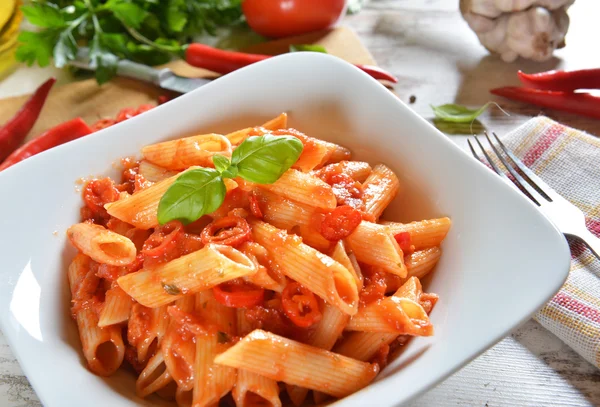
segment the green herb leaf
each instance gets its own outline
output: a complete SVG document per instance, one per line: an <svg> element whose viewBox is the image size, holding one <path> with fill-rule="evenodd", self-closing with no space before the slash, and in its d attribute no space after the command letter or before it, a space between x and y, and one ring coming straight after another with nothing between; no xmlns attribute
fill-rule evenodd
<svg viewBox="0 0 600 407"><path fill-rule="evenodd" d="M214 164L216 170L221 174L228 169L230 165L230 161L227 157L217 154L212 156L212 160Z"/></svg>
<svg viewBox="0 0 600 407"><path fill-rule="evenodd" d="M205 168L201 168L188 171L179 176L162 197L159 203L158 210L158 220L160 224L164 224L172 220L179 220L185 223L190 223L198 219L205 214L213 212L220 207L224 200L226 192L226 188L222 178L219 172L213 169Z"/></svg>
<svg viewBox="0 0 600 407"><path fill-rule="evenodd" d="M454 104L447 104L439 106L431 106L432 109L436 117L444 121L458 123L468 123L473 121L485 111L490 106L490 101L478 109L472 110L460 105Z"/></svg>
<svg viewBox="0 0 600 407"><path fill-rule="evenodd" d="M29 5L21 7L21 9L24 15L30 23L39 27L48 28L63 28L66 24L65 20L58 6L49 2L45 3L33 3Z"/></svg>
<svg viewBox="0 0 600 407"><path fill-rule="evenodd" d="M48 30L40 33L23 31L19 35L18 40L20 45L16 52L16 56L17 60L31 65L37 62L39 66L44 67L48 65L52 56L54 46L57 35Z"/></svg>
<svg viewBox="0 0 600 407"><path fill-rule="evenodd" d="M182 32L188 21L188 17L186 4L186 0L169 0L166 11L166 22L169 29L173 32Z"/></svg>
<svg viewBox="0 0 600 407"><path fill-rule="evenodd" d="M135 29L139 29L149 13L141 7L134 3L128 2L124 0L110 0L103 6L107 9L110 10L114 13L115 17L122 21L125 25Z"/></svg>
<svg viewBox="0 0 600 407"><path fill-rule="evenodd" d="M75 58L77 51L77 45L71 30L64 30L59 36L53 51L54 62L56 67L61 68L67 64L67 63Z"/></svg>
<svg viewBox="0 0 600 407"><path fill-rule="evenodd" d="M162 286L165 292L170 295L177 295L181 294L181 290L175 285L173 284L169 284L162 282Z"/></svg>
<svg viewBox="0 0 600 407"><path fill-rule="evenodd" d="M314 52L327 53L326 49L323 46L314 44L293 44L289 46L289 51L292 52L296 52L309 51Z"/></svg>
<svg viewBox="0 0 600 407"><path fill-rule="evenodd" d="M246 139L233 151L232 158L232 166L238 168L238 175L246 180L262 184L271 184L278 180L282 174L290 168L298 159L303 150L303 144L298 138L290 136L275 136L269 134L262 136L253 136Z"/></svg>
<svg viewBox="0 0 600 407"><path fill-rule="evenodd" d="M235 178L238 174L238 168L235 166L230 166L221 174L223 178Z"/></svg>
<svg viewBox="0 0 600 407"><path fill-rule="evenodd" d="M98 83L101 84L107 82L116 75L118 57L108 50L105 45L105 39L106 35L97 31L92 40L92 43L90 49L90 59L94 68L95 66L95 75Z"/></svg>

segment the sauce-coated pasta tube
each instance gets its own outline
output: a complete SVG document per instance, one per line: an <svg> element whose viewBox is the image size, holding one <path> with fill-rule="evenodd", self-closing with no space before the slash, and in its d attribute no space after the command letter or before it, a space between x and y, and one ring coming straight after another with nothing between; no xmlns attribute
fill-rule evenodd
<svg viewBox="0 0 600 407"><path fill-rule="evenodd" d="M343 397L364 387L371 382L378 372L378 366L356 360L311 346L261 330L255 330L226 351L215 358L215 363L240 369L244 369L278 381L320 391L338 397Z"/></svg>
<svg viewBox="0 0 600 407"><path fill-rule="evenodd" d="M268 250L274 263L279 267L282 272L308 289L328 303L335 306L346 314L353 315L358 311L358 291L354 275L338 262L305 244L297 236L288 234L283 230L274 227L265 222L253 221L252 226L254 239Z"/></svg>
<svg viewBox="0 0 600 407"><path fill-rule="evenodd" d="M168 371L164 362L163 352L159 350L155 355L151 357L148 363L137 379L136 384L136 393L138 396L143 398L164 388L172 382L173 380Z"/></svg>
<svg viewBox="0 0 600 407"><path fill-rule="evenodd" d="M327 209L334 209L337 204L337 200L330 186L318 178L310 174L301 172L297 170L291 169L283 174L275 183L256 185L258 187L274 193L281 196L309 206Z"/></svg>
<svg viewBox="0 0 600 407"><path fill-rule="evenodd" d="M257 126L268 130L276 130L283 129L287 128L287 113L281 113L281 114L265 123L259 126ZM237 145L249 137L250 133L256 128L254 127L250 127L242 129L227 134L226 136L230 141L232 145Z"/></svg>
<svg viewBox="0 0 600 407"><path fill-rule="evenodd" d="M425 249L430 247L439 246L446 236L451 226L451 220L446 217L443 218L433 219L414 222L404 224L395 222L383 222L390 230L393 235L403 232L408 232L410 235L410 243L415 246L415 250Z"/></svg>
<svg viewBox="0 0 600 407"><path fill-rule="evenodd" d="M362 183L366 180L371 173L372 169L370 165L366 162L354 161L341 161L336 163L330 164L326 166L321 169L314 172L319 177L326 175L327 173L334 174L342 173L347 175L354 179L354 180Z"/></svg>
<svg viewBox="0 0 600 407"><path fill-rule="evenodd" d="M151 308L168 304L180 298L185 294L190 294L209 289L221 283L240 277L255 273L257 269L255 264L244 254L229 246L214 244L208 244L202 249L171 261L152 270L143 270L120 277L117 281L121 288L141 304Z"/></svg>
<svg viewBox="0 0 600 407"><path fill-rule="evenodd" d="M427 249L416 251L405 257L406 265L409 277L416 277L420 279L427 275L435 266L441 257L442 251L440 247L432 247Z"/></svg>
<svg viewBox="0 0 600 407"><path fill-rule="evenodd" d="M124 358L125 350L125 346L122 339L120 326L98 327L98 317L95 311L89 306L84 305L74 312L75 319L78 327L84 355L89 369L93 372L101 376L108 376L114 373L121 365ZM71 263L68 270L68 279L72 296L75 300L80 285L86 276L90 271L90 258L82 254L78 254Z"/></svg>
<svg viewBox="0 0 600 407"><path fill-rule="evenodd" d="M103 327L120 323L127 321L129 318L133 302L132 298L121 289L118 285L114 285L105 293L105 302L99 317L98 327Z"/></svg>
<svg viewBox="0 0 600 407"><path fill-rule="evenodd" d="M164 180L177 174L177 172L156 165L146 160L141 160L139 166L139 173L143 176L145 180L152 182L159 182Z"/></svg>
<svg viewBox="0 0 600 407"><path fill-rule="evenodd" d="M145 159L154 164L169 170L184 170L191 166L213 167L212 157L216 154L231 157L232 151L232 147L230 141L224 136L216 134L206 134L178 139L145 146L142 150Z"/></svg>
<svg viewBox="0 0 600 407"><path fill-rule="evenodd" d="M168 316L166 311L166 307L150 308L144 306L138 303L134 303L132 307L128 326L127 337L128 343L136 349L137 360L141 363L145 362L157 348L160 342L164 336L168 326Z"/></svg>
<svg viewBox="0 0 600 407"><path fill-rule="evenodd" d="M131 263L136 258L136 248L133 242L129 239L117 233L111 231L101 226L89 223L78 223L70 227L67 231L67 236L73 245L84 254L98 262L114 266L122 266Z"/></svg>
<svg viewBox="0 0 600 407"><path fill-rule="evenodd" d="M373 169L371 173L363 184L363 198L365 205L365 212L371 215L377 220L386 208L392 201L398 193L400 186L398 179L392 170L382 164L378 164Z"/></svg>
<svg viewBox="0 0 600 407"><path fill-rule="evenodd" d="M362 221L351 235L346 238L346 242L352 251L358 261L374 266L378 266L391 273L396 274L403 278L407 276L407 271L404 262L403 253L396 241L389 231L387 227L366 221Z"/></svg>
<svg viewBox="0 0 600 407"><path fill-rule="evenodd" d="M231 391L237 407L281 407L282 405L279 396L279 387L276 381L249 371L238 369L236 385Z"/></svg>

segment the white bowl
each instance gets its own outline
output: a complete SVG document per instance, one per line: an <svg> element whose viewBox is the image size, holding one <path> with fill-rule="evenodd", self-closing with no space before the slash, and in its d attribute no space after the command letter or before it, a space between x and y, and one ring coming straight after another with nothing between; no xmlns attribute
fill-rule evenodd
<svg viewBox="0 0 600 407"><path fill-rule="evenodd" d="M226 131L260 123L283 111L289 112L291 126L317 137L351 147L356 158L385 163L399 175L404 187L387 214L387 219L406 221L450 215L454 223L443 246L444 254L426 289L441 296L431 316L436 336L412 340L403 354L383 371L373 384L335 404L341 406L389 406L402 404L436 384L484 351L529 317L558 290L568 275L570 259L565 239L527 199L465 153L373 79L352 66L330 55L299 53L274 58L240 70L131 120L39 155L0 173L0 245L0 327L45 407L161 405L162 401L138 399L134 394L134 376L126 371L104 380L85 369L75 324L70 318L66 267L73 254L64 234L68 226L79 221L80 195L76 187L77 178L102 174L117 175L110 165L123 156L138 154L143 145L202 131Z"/></svg>

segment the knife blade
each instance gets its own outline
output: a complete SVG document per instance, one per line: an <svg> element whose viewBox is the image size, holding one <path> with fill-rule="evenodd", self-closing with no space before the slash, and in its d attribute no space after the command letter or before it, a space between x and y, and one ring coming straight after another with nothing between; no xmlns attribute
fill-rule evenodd
<svg viewBox="0 0 600 407"><path fill-rule="evenodd" d="M131 78L154 84L160 88L181 93L186 93L206 84L212 81L208 79L198 78L189 78L178 75L168 68L157 69L128 60L120 60L117 64L116 75ZM88 48L80 48L75 59L68 63L75 67L86 70L95 71L95 67L90 61Z"/></svg>

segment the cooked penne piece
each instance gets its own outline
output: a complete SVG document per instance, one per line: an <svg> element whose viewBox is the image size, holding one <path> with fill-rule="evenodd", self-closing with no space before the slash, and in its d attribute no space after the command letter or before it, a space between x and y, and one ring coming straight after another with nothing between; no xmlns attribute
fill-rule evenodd
<svg viewBox="0 0 600 407"><path fill-rule="evenodd" d="M440 245L446 236L451 226L451 220L446 217L442 218L426 220L404 224L395 222L383 222L390 230L393 235L403 232L408 232L410 235L410 243L415 246L415 250L419 250Z"/></svg>
<svg viewBox="0 0 600 407"><path fill-rule="evenodd" d="M297 236L288 234L284 231L262 221L252 221L253 238L267 249L273 261L287 276L301 284L328 303L337 307L343 312L350 315L356 314L358 307L358 291L354 276L344 266L327 256L305 244Z"/></svg>
<svg viewBox="0 0 600 407"><path fill-rule="evenodd" d="M293 167L305 172L321 167L326 163L339 161L343 159L349 159L350 155L350 151L347 149L336 144L319 139L307 136L299 131L291 129L290 135L291 135L301 140L304 148L298 160ZM335 159L331 157L335 155Z"/></svg>
<svg viewBox="0 0 600 407"><path fill-rule="evenodd" d="M332 163L336 163L341 161L350 160L352 155L351 154L350 150L342 146L335 144L334 143L335 148L328 159L322 163L323 165Z"/></svg>
<svg viewBox="0 0 600 407"><path fill-rule="evenodd" d="M151 357L146 366L139 376L136 382L136 393L138 396L143 398L164 388L172 382L173 380L168 371L164 362L164 358L162 352L159 350L155 355Z"/></svg>
<svg viewBox="0 0 600 407"><path fill-rule="evenodd" d="M159 182L164 180L175 175L178 175L176 171L169 170L163 167L153 164L146 160L141 160L139 166L139 172L147 181L154 182Z"/></svg>
<svg viewBox="0 0 600 407"><path fill-rule="evenodd" d="M419 299L422 289L419 280L415 277L411 277L406 283L402 285L394 295L374 302L360 308L357 314L351 318L349 322L346 326L346 330L357 331L389 333L404 334L419 336L429 336L433 335L433 327L429 320L427 313L420 304Z"/></svg>
<svg viewBox="0 0 600 407"><path fill-rule="evenodd" d="M420 279L429 273L435 266L441 257L442 251L440 247L432 247L427 249L416 251L405 257L406 265L409 277L416 277Z"/></svg>
<svg viewBox="0 0 600 407"><path fill-rule="evenodd" d="M398 178L391 169L381 163L375 166L363 185L363 200L365 204L365 212L371 215L377 220L386 208L398 194L400 186Z"/></svg>
<svg viewBox="0 0 600 407"><path fill-rule="evenodd" d="M256 185L256 187L269 191L281 196L309 206L327 209L334 209L337 204L337 200L330 186L318 178L310 174L301 172L297 170L291 169L284 173L274 184L266 184Z"/></svg>
<svg viewBox="0 0 600 407"><path fill-rule="evenodd" d="M342 173L347 175L354 179L354 180L363 183L371 173L372 169L370 165L366 162L354 161L341 161L337 163L330 164L317 171L313 172L319 177L323 177L327 174L337 174Z"/></svg>
<svg viewBox="0 0 600 407"><path fill-rule="evenodd" d="M281 407L282 405L279 396L279 386L275 380L242 369L238 369L236 384L231 392L237 407Z"/></svg>
<svg viewBox="0 0 600 407"><path fill-rule="evenodd" d="M287 279L284 275L272 267L267 250L262 246L254 242L246 242L238 249L253 261L257 267L257 271L255 274L244 277L245 280L263 288L275 291L281 293L287 284Z"/></svg>
<svg viewBox="0 0 600 407"><path fill-rule="evenodd" d="M309 336L307 343L309 345L326 350L331 350L334 345L342 333L350 317L343 313L336 307L326 304L323 310L321 321L317 325L313 332ZM287 392L294 405L299 406L303 403L309 390L305 388L287 384L286 387Z"/></svg>
<svg viewBox="0 0 600 407"><path fill-rule="evenodd" d="M232 148L230 141L224 136L216 134L205 134L158 143L146 146L142 148L142 153L145 159L151 163L160 166L169 170L184 170L191 166L214 167L212 159L213 155L218 154L231 158Z"/></svg>
<svg viewBox="0 0 600 407"><path fill-rule="evenodd" d="M394 333L371 332L349 332L345 334L343 339L340 344L336 346L334 350L335 352L354 359L366 362L371 360L382 346L391 344L400 334Z"/></svg>
<svg viewBox="0 0 600 407"><path fill-rule="evenodd" d="M383 268L386 271L398 275L403 278L407 276L407 272L402 251L387 227L366 221L362 221L350 236L347 237L345 241L359 262Z"/></svg>
<svg viewBox="0 0 600 407"><path fill-rule="evenodd" d="M267 130L276 130L283 129L287 128L287 113L280 113L282 114L257 127ZM246 139L255 128L256 127L249 127L227 134L226 136L230 141L232 145L237 145Z"/></svg>
<svg viewBox="0 0 600 407"><path fill-rule="evenodd" d="M226 351L215 358L216 364L247 370L275 380L280 380L286 383L320 391L338 397L343 397L364 387L371 382L378 372L378 366L358 361L301 343L261 330L254 330L239 342Z"/></svg>
<svg viewBox="0 0 600 407"><path fill-rule="evenodd" d="M347 252L345 243L340 239L335 245L333 250L331 254L331 258L338 262L348 269L352 273L354 277L359 291L363 289L363 277L360 271L360 267L356 259L353 261Z"/></svg>
<svg viewBox="0 0 600 407"><path fill-rule="evenodd" d="M151 270L143 270L120 277L117 281L121 288L142 305L152 308L168 304L180 298L185 294L190 294L209 289L223 282L255 273L257 269L254 263L244 254L229 246L214 244L208 244L204 248L166 263Z"/></svg>
<svg viewBox="0 0 600 407"><path fill-rule="evenodd" d="M98 326L101 327L117 324L127 321L129 318L133 302L132 298L117 285L113 285L105 294L105 302L99 317L99 321Z"/></svg>
<svg viewBox="0 0 600 407"><path fill-rule="evenodd" d="M183 390L192 390L194 383L194 368L196 347L192 340L186 341L182 341L180 331L182 328L177 324L171 323L168 328L161 343L161 349L167 369L170 375L177 384L177 386Z"/></svg>
<svg viewBox="0 0 600 407"><path fill-rule="evenodd" d="M315 207L299 203L268 191L259 191L258 196L263 203L262 209L264 220L281 229L285 229L289 232L296 231L302 238L304 243L319 250L326 250L330 248L331 242L326 239L316 230L314 218L316 211Z"/></svg>
<svg viewBox="0 0 600 407"><path fill-rule="evenodd" d="M117 233L111 231L99 225L88 223L78 223L70 227L67 231L67 235L72 244L80 251L97 262L115 266L122 266L131 263L136 258L136 250L135 246L131 240Z"/></svg>
<svg viewBox="0 0 600 407"><path fill-rule="evenodd" d="M179 386L176 391L175 399L178 407L192 407L193 397L193 391L180 389Z"/></svg>
<svg viewBox="0 0 600 407"><path fill-rule="evenodd" d="M127 337L128 343L136 348L138 361L142 363L146 361L156 350L159 344L164 336L168 326L168 316L166 311L166 307L161 307L152 309L144 306L138 303L134 303L132 307L128 327Z"/></svg>
<svg viewBox="0 0 600 407"><path fill-rule="evenodd" d="M120 326L98 327L98 317L95 311L89 306L82 305L74 313L85 358L89 369L96 374L103 376L108 376L114 373L121 365L123 361L125 352L125 346L122 339ZM82 254L78 254L71 263L68 270L68 279L73 299L77 298L80 287L90 270L90 258Z"/></svg>

